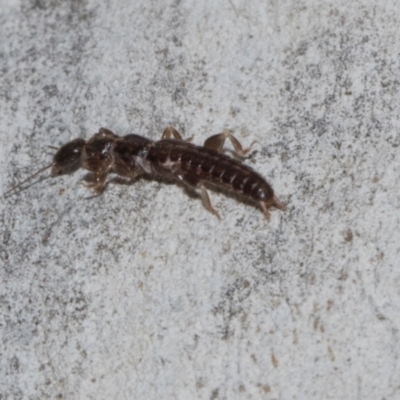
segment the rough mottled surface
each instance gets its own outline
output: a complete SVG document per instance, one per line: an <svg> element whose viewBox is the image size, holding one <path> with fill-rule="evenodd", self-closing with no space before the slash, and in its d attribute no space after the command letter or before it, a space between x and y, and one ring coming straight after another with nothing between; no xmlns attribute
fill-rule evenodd
<svg viewBox="0 0 400 400"><path fill-rule="evenodd" d="M84 172L52 179L37 179L26 189L0 201L0 399L345 399L398 399L400 395L400 238L399 147L400 67L399 2L347 1L324 2L314 1L137 1L113 2L40 0L24 1L1 0L0 5L0 192L5 190L51 160L51 149L75 137L89 138L102 125L120 134L134 132L157 140L167 125L172 125L199 144L209 136L229 127L244 145L259 141L246 162L270 181L280 199L288 204L287 212L274 211L268 224L258 209L217 193L210 193L213 204L224 219L220 222L203 208L199 199L190 198L178 186L142 179L133 186L111 183L103 195L95 198L81 184Z"/></svg>

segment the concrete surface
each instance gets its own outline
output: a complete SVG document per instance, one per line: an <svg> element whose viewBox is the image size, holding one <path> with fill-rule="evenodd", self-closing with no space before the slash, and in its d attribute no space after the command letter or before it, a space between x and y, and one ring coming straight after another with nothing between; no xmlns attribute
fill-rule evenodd
<svg viewBox="0 0 400 400"><path fill-rule="evenodd" d="M52 180L45 173L14 195L0 200L0 399L400 399L400 258L399 211L400 3L393 1L278 1L136 1L114 2L40 0L24 1L0 0L0 188L2 192L51 160L51 148L76 137L88 138L103 125L120 134L135 132L158 140L164 127L171 124L200 144L210 135L229 127L245 145L256 139L259 143L246 161L270 181L280 199L288 204L287 212L274 211L268 224L258 209L217 193L211 193L212 202L224 218L221 222L205 211L198 199L190 198L177 186L142 179L133 186L111 183L103 196L94 198L82 184L84 171Z"/></svg>

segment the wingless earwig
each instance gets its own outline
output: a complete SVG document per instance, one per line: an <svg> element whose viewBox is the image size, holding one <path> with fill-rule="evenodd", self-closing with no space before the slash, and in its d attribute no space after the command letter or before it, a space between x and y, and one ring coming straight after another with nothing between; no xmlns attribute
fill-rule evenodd
<svg viewBox="0 0 400 400"><path fill-rule="evenodd" d="M51 175L55 176L74 171L80 167L92 172L94 176L93 182L86 186L100 194L104 189L108 174L112 172L124 177L133 179L142 174L146 174L150 176L169 179L180 182L189 189L198 190L205 208L219 219L219 214L212 206L206 188L210 186L224 189L259 204L265 216L269 221L270 215L268 209L272 206L284 211L286 206L277 199L272 188L265 179L251 168L237 159L228 156L222 153L224 142L228 138L232 144L237 155L243 157L250 149L243 149L239 141L228 131L209 137L204 143L203 147L188 143L192 139L183 140L179 132L171 127L164 129L161 141L154 141L135 134L131 134L121 137L107 129L103 128L86 142L82 139L76 139L69 142L60 147L54 156L52 163L43 168L5 193L6 195L46 169L51 168Z"/></svg>

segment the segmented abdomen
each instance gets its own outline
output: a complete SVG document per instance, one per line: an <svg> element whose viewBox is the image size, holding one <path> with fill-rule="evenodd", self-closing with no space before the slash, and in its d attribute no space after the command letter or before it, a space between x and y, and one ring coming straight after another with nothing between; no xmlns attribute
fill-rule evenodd
<svg viewBox="0 0 400 400"><path fill-rule="evenodd" d="M271 187L262 176L246 165L241 162L226 155L213 150L183 142L171 140L163 140L155 142L149 151L148 159L155 167L155 171L161 175L171 173L177 177L181 177L189 182L207 182L214 185L223 187L227 189L243 195L255 201L265 201L272 200L274 193Z"/></svg>

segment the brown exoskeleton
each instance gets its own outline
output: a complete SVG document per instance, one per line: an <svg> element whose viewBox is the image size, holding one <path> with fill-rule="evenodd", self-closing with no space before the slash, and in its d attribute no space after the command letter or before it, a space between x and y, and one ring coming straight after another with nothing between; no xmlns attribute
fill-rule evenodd
<svg viewBox="0 0 400 400"><path fill-rule="evenodd" d="M154 141L135 134L131 134L121 137L107 129L103 128L86 142L82 139L75 139L62 146L55 155L51 164L43 168L26 180L10 189L6 195L47 168L51 168L51 175L54 176L73 171L81 167L94 173L94 181L87 186L99 193L103 192L108 174L112 172L127 178L135 178L141 174L170 179L180 182L188 188L199 190L204 207L210 212L220 219L218 212L212 206L206 188L212 186L220 188L233 192L259 204L266 218L270 217L268 209L272 206L284 211L286 206L277 199L272 188L265 179L251 168L237 159L228 156L222 153L224 143L227 138L231 141L237 155L244 156L250 149L243 149L239 141L228 131L210 137L205 141L203 146L197 146L182 139L181 135L173 127L169 127L164 130L161 141Z"/></svg>

